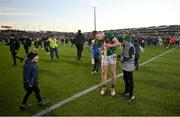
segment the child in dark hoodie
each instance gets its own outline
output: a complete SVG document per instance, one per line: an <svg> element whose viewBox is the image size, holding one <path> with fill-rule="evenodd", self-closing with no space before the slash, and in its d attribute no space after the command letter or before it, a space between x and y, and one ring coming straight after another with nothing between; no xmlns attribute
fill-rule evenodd
<svg viewBox="0 0 180 117"><path fill-rule="evenodd" d="M29 104L27 104L27 101L32 92L34 91L36 98L38 101L40 105L44 105L48 103L48 101L41 98L40 94L40 90L38 86L38 67L36 63L38 62L39 58L39 57L38 53L30 52L27 56L28 59L25 62L23 70L23 78L24 88L26 92L26 93L23 100L22 104L20 105L20 109L23 110L32 106Z"/></svg>

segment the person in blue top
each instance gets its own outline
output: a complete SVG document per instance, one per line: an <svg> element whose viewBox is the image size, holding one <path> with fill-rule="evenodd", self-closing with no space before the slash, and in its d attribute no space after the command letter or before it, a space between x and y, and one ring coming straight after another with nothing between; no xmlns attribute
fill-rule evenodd
<svg viewBox="0 0 180 117"><path fill-rule="evenodd" d="M91 51L93 56L94 61L94 65L93 69L92 74L98 74L98 70L100 63L100 50L97 44L97 41L95 40L93 40L92 43Z"/></svg>

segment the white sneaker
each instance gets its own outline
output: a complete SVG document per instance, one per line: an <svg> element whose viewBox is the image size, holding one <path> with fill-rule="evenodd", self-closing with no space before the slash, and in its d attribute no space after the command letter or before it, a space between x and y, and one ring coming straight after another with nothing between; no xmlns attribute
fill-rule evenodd
<svg viewBox="0 0 180 117"><path fill-rule="evenodd" d="M106 87L104 87L103 89L102 87L101 94L102 95L104 95L106 91Z"/></svg>
<svg viewBox="0 0 180 117"><path fill-rule="evenodd" d="M135 96L130 96L128 100L128 102L130 102L135 99Z"/></svg>
<svg viewBox="0 0 180 117"><path fill-rule="evenodd" d="M49 55L51 53L49 52L45 53Z"/></svg>
<svg viewBox="0 0 180 117"><path fill-rule="evenodd" d="M46 99L44 99L38 103L41 105L46 105L48 102L48 100Z"/></svg>
<svg viewBox="0 0 180 117"><path fill-rule="evenodd" d="M98 74L98 72L94 71L94 74Z"/></svg>
<svg viewBox="0 0 180 117"><path fill-rule="evenodd" d="M115 89L113 88L111 88L111 95L114 96L116 95Z"/></svg>

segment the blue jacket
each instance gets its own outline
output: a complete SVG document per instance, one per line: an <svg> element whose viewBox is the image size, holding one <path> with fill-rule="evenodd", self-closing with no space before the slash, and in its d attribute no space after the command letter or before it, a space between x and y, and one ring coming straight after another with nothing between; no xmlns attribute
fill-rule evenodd
<svg viewBox="0 0 180 117"><path fill-rule="evenodd" d="M98 44L93 44L92 47L91 52L92 50L92 54L94 59L98 59L100 55L100 51L97 45Z"/></svg>
<svg viewBox="0 0 180 117"><path fill-rule="evenodd" d="M38 68L36 64L27 59L25 62L23 69L23 79L24 87L25 89L29 87L36 86L38 86Z"/></svg>

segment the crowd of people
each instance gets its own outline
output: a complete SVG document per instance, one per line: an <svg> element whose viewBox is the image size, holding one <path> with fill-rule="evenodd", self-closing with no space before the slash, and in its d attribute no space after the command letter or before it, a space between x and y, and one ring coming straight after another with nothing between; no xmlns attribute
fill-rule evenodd
<svg viewBox="0 0 180 117"><path fill-rule="evenodd" d="M144 48L147 45L152 45L156 47L157 46L165 47L170 48L173 46L180 46L180 35L170 34L151 34L147 35L141 34L142 35L137 34L139 35L135 35L131 36L133 37L133 40L138 40L139 44ZM119 35L117 36L118 40L120 40L121 41L123 36L121 35Z"/></svg>
<svg viewBox="0 0 180 117"><path fill-rule="evenodd" d="M20 48L20 44L22 44L26 54L27 54L27 59L24 64L23 70L24 88L26 92L22 104L20 105L20 109L23 110L30 107L27 101L33 90L40 105L44 105L48 103L47 99L42 99L40 95L40 91L38 87L38 71L37 64L39 57L38 53L34 52L30 52L29 50L34 44L34 50L38 50L39 48L43 50L48 54L50 54L51 61L54 61L54 53L57 60L59 59L58 45L58 41L61 41L61 45L68 45L70 41L72 48L75 44L77 51L77 60L80 61L82 56L84 45L89 45L90 49L93 66L92 74L99 74L99 68L101 65L101 73L102 89L100 93L102 96L107 92L107 88L106 84L107 80L107 69L109 65L110 69L112 85L110 91L112 96L116 95L115 85L116 87L116 62L118 59L121 63L121 68L123 72L124 84L125 84L124 91L122 94L124 96L128 96L128 101L130 102L135 98L134 93L134 88L133 71L139 69L139 63L140 53L145 51L142 49L149 45L153 45L154 47L159 46L163 47L170 48L174 46L180 46L180 35L165 35L161 34L155 35L139 35L141 34L136 35L131 32L125 32L120 35L115 34L108 32L100 32L94 31L89 34L85 34L81 33L81 30L78 30L77 34L73 33L66 33L61 35L57 33L49 32L43 33L35 32L13 31L8 31L0 32L0 41L6 43L6 45L10 46L10 50L13 60L13 66L17 66L16 59L19 59L22 63L24 60L24 58L18 57L17 54ZM121 52L116 56L116 49L121 47Z"/></svg>

